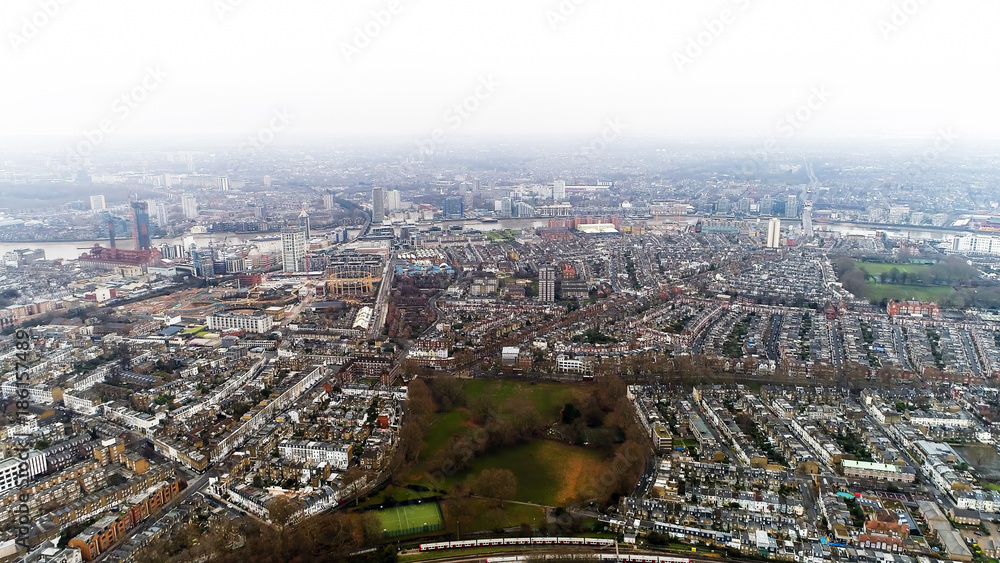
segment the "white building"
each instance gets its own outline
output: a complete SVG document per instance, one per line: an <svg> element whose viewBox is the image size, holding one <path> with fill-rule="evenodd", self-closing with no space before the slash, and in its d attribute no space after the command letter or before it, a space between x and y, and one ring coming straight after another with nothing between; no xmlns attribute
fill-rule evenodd
<svg viewBox="0 0 1000 563"><path fill-rule="evenodd" d="M960 254L981 255L1000 255L1000 237L988 236L965 236L963 237L956 237L952 242L952 250Z"/></svg>
<svg viewBox="0 0 1000 563"><path fill-rule="evenodd" d="M281 235L282 261L283 270L288 273L305 271L306 235L304 231L298 228L292 227L282 231Z"/></svg>
<svg viewBox="0 0 1000 563"><path fill-rule="evenodd" d="M337 444L325 442L286 440L278 444L279 453L282 458L315 462L325 462L340 470L347 470L351 456L351 446L347 444Z"/></svg>
<svg viewBox="0 0 1000 563"><path fill-rule="evenodd" d="M566 198L566 185L565 181L560 180L556 180L553 184L553 200L556 202L560 202Z"/></svg>
<svg viewBox="0 0 1000 563"><path fill-rule="evenodd" d="M198 210L196 198L190 194L183 194L181 198L181 205L184 216L188 219L193 219L197 218L199 213Z"/></svg>
<svg viewBox="0 0 1000 563"><path fill-rule="evenodd" d="M66 408L74 412L90 416L96 416L98 413L99 402L94 402L98 400L74 396L68 392L64 392L63 397L63 402Z"/></svg>
<svg viewBox="0 0 1000 563"><path fill-rule="evenodd" d="M24 454L25 460L18 457L7 458L0 463L0 493L18 488L27 480L42 474L47 470L46 457L40 452L33 450Z"/></svg>
<svg viewBox="0 0 1000 563"><path fill-rule="evenodd" d="M562 354L561 354L556 357L556 363L558 371L572 373L589 373L589 364L583 359L576 359L570 358Z"/></svg>
<svg viewBox="0 0 1000 563"><path fill-rule="evenodd" d="M373 314L373 308L366 306L361 308L358 312L352 325L352 328L357 328L363 330L367 330L370 328Z"/></svg>
<svg viewBox="0 0 1000 563"><path fill-rule="evenodd" d="M504 346L501 352L502 362L505 364L512 364L516 362L519 356L520 352L520 348L515 346Z"/></svg>
<svg viewBox="0 0 1000 563"><path fill-rule="evenodd" d="M91 210L98 211L106 209L106 201L104 195L94 195L90 197L90 204Z"/></svg>
<svg viewBox="0 0 1000 563"><path fill-rule="evenodd" d="M766 244L768 248L779 248L781 237L781 222L779 218L771 218L768 223Z"/></svg>
<svg viewBox="0 0 1000 563"><path fill-rule="evenodd" d="M223 311L212 314L207 317L207 326L209 330L242 330L248 332L259 333L263 334L271 330L273 326L273 317L262 311L245 312L231 311Z"/></svg>
<svg viewBox="0 0 1000 563"><path fill-rule="evenodd" d="M125 426L139 430L147 434L151 432L160 422L159 418L143 412L134 411L123 406L118 406L113 403L107 403L103 405L103 415L109 419Z"/></svg>
<svg viewBox="0 0 1000 563"><path fill-rule="evenodd" d="M553 266L547 265L539 267L539 294L538 296L540 301L550 303L555 301L555 290L556 272Z"/></svg>
<svg viewBox="0 0 1000 563"><path fill-rule="evenodd" d="M385 209L389 211L399 211L402 207L401 195L399 190L387 190L385 200Z"/></svg>

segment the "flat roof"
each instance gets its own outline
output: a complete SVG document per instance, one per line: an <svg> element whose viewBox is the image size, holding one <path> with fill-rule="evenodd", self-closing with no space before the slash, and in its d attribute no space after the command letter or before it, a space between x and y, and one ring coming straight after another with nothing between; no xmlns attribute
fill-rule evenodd
<svg viewBox="0 0 1000 563"><path fill-rule="evenodd" d="M898 472L900 471L899 467L895 465L871 462L852 460L843 460L841 464L845 467L851 467L865 470L889 472Z"/></svg>

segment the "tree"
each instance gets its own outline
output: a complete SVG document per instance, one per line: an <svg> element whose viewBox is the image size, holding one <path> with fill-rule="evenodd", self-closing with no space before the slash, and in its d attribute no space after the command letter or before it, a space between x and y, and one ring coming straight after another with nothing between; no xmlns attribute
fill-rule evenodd
<svg viewBox="0 0 1000 563"><path fill-rule="evenodd" d="M269 521L280 529L284 528L290 523L295 514L299 511L300 507L298 503L287 497L281 496L277 496L268 506L268 517Z"/></svg>
<svg viewBox="0 0 1000 563"><path fill-rule="evenodd" d="M562 422L565 424L572 424L574 421L582 416L582 413L571 403L566 403L562 411Z"/></svg>
<svg viewBox="0 0 1000 563"><path fill-rule="evenodd" d="M469 406L472 416L473 421L481 425L486 425L497 419L498 415L497 406L494 400L490 397L482 395L474 398Z"/></svg>
<svg viewBox="0 0 1000 563"><path fill-rule="evenodd" d="M359 523L363 533L366 543L376 541L384 537L384 528L379 517L373 512L369 511L361 513Z"/></svg>
<svg viewBox="0 0 1000 563"><path fill-rule="evenodd" d="M462 383L454 377L446 376L434 378L431 384L431 390L438 405L440 412L446 412L452 410L453 407L464 406L465 402L465 397L462 388Z"/></svg>
<svg viewBox="0 0 1000 563"><path fill-rule="evenodd" d="M500 501L501 508L504 501L512 499L516 494L518 485L516 477L512 471L505 469L491 468L482 471L472 484L472 490L478 496L496 499Z"/></svg>

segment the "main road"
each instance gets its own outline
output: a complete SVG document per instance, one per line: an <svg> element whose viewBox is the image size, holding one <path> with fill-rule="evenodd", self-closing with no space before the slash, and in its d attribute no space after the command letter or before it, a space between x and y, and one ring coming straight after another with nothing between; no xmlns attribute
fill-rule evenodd
<svg viewBox="0 0 1000 563"><path fill-rule="evenodd" d="M97 556L93 561L98 562L103 560L116 549L131 538L143 532L155 523L174 506L182 503L195 493L203 490L208 482L209 477L207 474L201 476L193 482L188 483L188 486L175 497L166 504L162 506L159 512L155 515L148 517L139 524L127 532L123 538L111 548Z"/></svg>

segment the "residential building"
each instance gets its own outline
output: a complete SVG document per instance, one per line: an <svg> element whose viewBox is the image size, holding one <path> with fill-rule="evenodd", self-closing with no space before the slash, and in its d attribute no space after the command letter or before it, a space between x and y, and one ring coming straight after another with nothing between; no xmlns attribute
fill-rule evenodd
<svg viewBox="0 0 1000 563"><path fill-rule="evenodd" d="M288 227L281 232L281 246L283 271L287 273L297 272L301 272L306 270L305 258L306 254L306 233L300 227Z"/></svg>
<svg viewBox="0 0 1000 563"><path fill-rule="evenodd" d="M541 302L555 302L555 291L556 271L554 267L550 265L546 265L539 268L538 297Z"/></svg>

